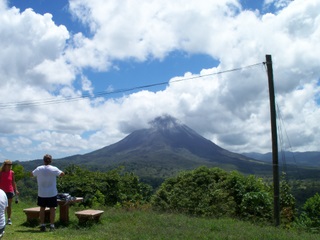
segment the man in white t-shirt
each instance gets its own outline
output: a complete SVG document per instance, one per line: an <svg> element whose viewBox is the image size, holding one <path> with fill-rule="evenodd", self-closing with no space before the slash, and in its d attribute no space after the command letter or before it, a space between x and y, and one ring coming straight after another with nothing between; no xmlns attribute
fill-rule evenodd
<svg viewBox="0 0 320 240"><path fill-rule="evenodd" d="M0 190L0 238L2 238L6 224L5 213L5 211L8 206L8 200L5 192L1 189Z"/></svg>
<svg viewBox="0 0 320 240"><path fill-rule="evenodd" d="M55 217L55 209L57 206L57 195L58 193L56 185L56 181L58 176L64 176L64 172L57 168L51 165L52 161L52 155L46 154L43 158L44 164L36 168L31 174L37 178L38 188L38 199L37 203L40 208L40 225L41 223L40 230L45 232L46 228L44 221L45 219L45 208L48 207L50 208L50 229L51 231L55 229L54 225Z"/></svg>

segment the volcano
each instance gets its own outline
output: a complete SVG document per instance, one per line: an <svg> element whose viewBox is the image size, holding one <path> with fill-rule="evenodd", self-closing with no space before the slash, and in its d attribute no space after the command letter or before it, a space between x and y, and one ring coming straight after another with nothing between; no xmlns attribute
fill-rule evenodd
<svg viewBox="0 0 320 240"><path fill-rule="evenodd" d="M60 159L55 159L54 164L59 167L62 168L72 164L83 166L92 170L108 170L123 166L125 171L133 172L142 178L159 178L163 179L184 170L190 170L200 166L215 167L219 167L226 170L236 170L246 174L251 174L271 172L271 168L270 164L263 162L235 153L229 151L220 147L211 141L205 138L181 122L169 115L164 115L156 118L149 123L150 128L136 130L118 142L86 154L80 155L76 155Z"/></svg>

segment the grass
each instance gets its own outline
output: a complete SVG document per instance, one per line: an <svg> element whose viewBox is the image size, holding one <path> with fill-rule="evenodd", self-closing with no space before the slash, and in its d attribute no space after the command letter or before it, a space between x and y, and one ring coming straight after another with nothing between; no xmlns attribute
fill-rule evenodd
<svg viewBox="0 0 320 240"><path fill-rule="evenodd" d="M16 240L21 239L26 240L30 239L34 240L53 239L57 240L62 239L75 239L79 240L96 239L117 239L121 240L130 239L136 240L153 239L193 239L201 239L248 240L255 239L259 240L268 239L279 240L283 239L298 240L319 239L319 235L310 233L291 231L271 226L260 226L250 223L228 218L224 219L201 218L188 216L180 214L159 213L149 210L134 210L128 211L116 208L101 208L105 211L101 218L99 223L89 223L84 226L79 225L74 212L80 209L77 205L70 207L70 222L67 226L56 223L57 230L53 232L40 232L38 226L33 226L26 224L26 217L22 209L36 206L33 204L20 202L13 205L12 217L13 225L6 226L4 239L12 239ZM58 210L56 218L58 221L59 215Z"/></svg>

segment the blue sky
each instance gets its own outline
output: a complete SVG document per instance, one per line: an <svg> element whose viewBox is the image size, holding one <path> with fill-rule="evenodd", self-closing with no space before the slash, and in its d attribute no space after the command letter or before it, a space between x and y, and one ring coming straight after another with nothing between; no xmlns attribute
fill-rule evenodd
<svg viewBox="0 0 320 240"><path fill-rule="evenodd" d="M0 0L0 46L3 50L0 56L0 116L2 124L0 128L0 155L1 159L28 160L40 158L47 152L56 158L89 152L117 142L136 129L148 127L148 122L163 114L169 114L220 146L234 152L271 152L270 125L267 78L263 64L266 54L272 54L277 101L290 142L293 151L319 151L318 127L319 109L319 45L320 29L318 12L320 0L288 0L242 1L232 0L210 1L203 0L179 1L134 0L128 1L106 0L59 0L55 1L35 0ZM167 83L151 87L142 87L158 83ZM80 98L88 95L92 98ZM28 105L17 105L22 102ZM228 72L233 69L241 70Z"/></svg>

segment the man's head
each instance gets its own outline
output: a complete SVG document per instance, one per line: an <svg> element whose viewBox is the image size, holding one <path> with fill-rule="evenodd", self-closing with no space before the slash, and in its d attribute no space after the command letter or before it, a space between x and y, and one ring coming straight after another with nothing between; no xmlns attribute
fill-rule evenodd
<svg viewBox="0 0 320 240"><path fill-rule="evenodd" d="M43 160L45 165L47 165L51 164L52 160L52 156L48 154L46 154L45 156L44 154Z"/></svg>

